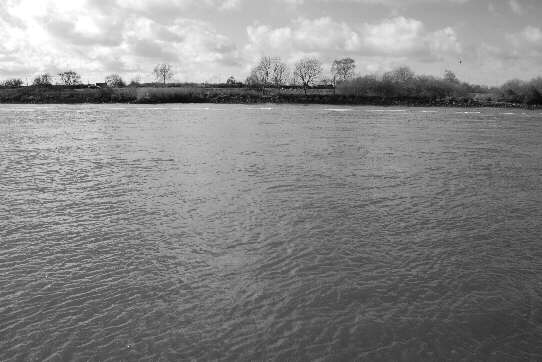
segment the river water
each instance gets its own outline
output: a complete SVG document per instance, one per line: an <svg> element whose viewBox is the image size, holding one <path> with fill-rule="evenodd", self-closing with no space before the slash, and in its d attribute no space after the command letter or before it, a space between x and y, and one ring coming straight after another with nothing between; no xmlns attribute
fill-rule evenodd
<svg viewBox="0 0 542 362"><path fill-rule="evenodd" d="M0 361L51 360L236 360L370 360L542 360L542 114L538 111L490 109L393 108L324 106L165 105L153 106L115 105L47 106L1 105L0 114Z"/></svg>

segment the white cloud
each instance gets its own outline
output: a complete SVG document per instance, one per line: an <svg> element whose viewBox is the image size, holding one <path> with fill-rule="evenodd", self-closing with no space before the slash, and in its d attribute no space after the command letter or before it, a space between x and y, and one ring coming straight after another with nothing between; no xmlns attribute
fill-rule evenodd
<svg viewBox="0 0 542 362"><path fill-rule="evenodd" d="M225 0L218 4L219 8L224 9L234 9L239 8L241 4L241 0Z"/></svg>
<svg viewBox="0 0 542 362"><path fill-rule="evenodd" d="M423 23L418 20L402 17L396 17L384 20L375 24L366 23L355 26L351 26L343 22L337 22L328 17L314 19L300 18L294 21L288 26L275 28L265 25L258 25L246 27L250 42L247 50L259 54L268 54L274 52L278 55L313 53L336 56L342 53L347 53L362 56L387 55L399 57L406 56L437 59L446 54L457 54L461 52L461 46L453 29L449 27L432 32L427 31Z"/></svg>
<svg viewBox="0 0 542 362"><path fill-rule="evenodd" d="M182 9L191 4L195 4L195 0L157 0L152 11L145 12L152 3L141 0L120 0L116 2L103 0L10 0L0 6L0 32L4 35L0 53L0 77L11 73L25 78L44 71L54 73L70 67L94 81L101 80L107 72L120 72L128 78L141 73L144 80L150 80L150 74L155 62L170 62L179 68L178 75L179 79L203 80L216 73L217 68L227 69L239 65L239 53L235 44L226 36L217 32L210 23L181 17L178 7L174 12L170 7L174 3ZM215 6L219 11L233 9L239 5L239 0L205 0L206 6ZM169 10L168 18L163 12Z"/></svg>
<svg viewBox="0 0 542 362"><path fill-rule="evenodd" d="M542 44L542 32L539 28L531 26L527 26L523 31L521 35L524 39L530 43L541 44Z"/></svg>
<svg viewBox="0 0 542 362"><path fill-rule="evenodd" d="M223 10L236 8L240 6L242 0L151 0L153 1L145 0L116 0L116 3L122 8L126 10L130 10L150 12L160 12L169 10L173 12L173 14L178 14L179 10L185 10L196 7L223 9Z"/></svg>
<svg viewBox="0 0 542 362"><path fill-rule="evenodd" d="M506 38L510 44L510 48L513 50L516 50L524 54L528 54L538 50L542 49L542 31L540 28L532 26L526 26L522 31L518 33L508 34Z"/></svg>
<svg viewBox="0 0 542 362"><path fill-rule="evenodd" d="M395 17L384 21L378 24L365 24L362 29L362 36L364 39L363 45L378 53L398 54L411 52L424 45L423 23L417 20L403 17Z"/></svg>
<svg viewBox="0 0 542 362"><path fill-rule="evenodd" d="M516 0L510 0L509 3L509 5L512 11L517 14L519 15L523 14L523 8L521 4Z"/></svg>
<svg viewBox="0 0 542 362"><path fill-rule="evenodd" d="M402 7L406 5L418 3L432 3L439 4L446 3L459 4L463 4L468 2L471 0L309 0L277 0L284 2L295 5L300 5L305 3L314 2L332 2L353 3L370 4L374 5L391 6L398 6Z"/></svg>
<svg viewBox="0 0 542 362"><path fill-rule="evenodd" d="M524 78L528 73L531 76L540 76L540 65L542 62L542 29L532 26L526 26L521 32L506 35L507 47L500 49L494 55L495 58L500 60L503 65L507 67L504 71L510 70L522 73L514 76Z"/></svg>
<svg viewBox="0 0 542 362"><path fill-rule="evenodd" d="M459 55L462 51L462 47L455 32L453 28L447 27L431 34L428 38L428 44L432 54L439 58L444 54L452 54Z"/></svg>

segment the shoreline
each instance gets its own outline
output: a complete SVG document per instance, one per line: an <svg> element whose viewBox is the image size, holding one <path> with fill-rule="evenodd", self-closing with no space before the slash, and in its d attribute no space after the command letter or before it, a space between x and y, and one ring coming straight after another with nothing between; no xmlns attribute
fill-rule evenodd
<svg viewBox="0 0 542 362"><path fill-rule="evenodd" d="M177 87L155 88L148 87L134 88L76 88L56 87L46 88L25 87L10 89L0 89L0 104L149 104L186 103L237 104L310 104L333 105L386 106L431 107L446 107L481 108L485 107L500 108L541 109L542 105L532 105L471 97L448 97L439 99L415 97L399 97L361 96L342 94L333 94L327 89L310 89L306 96L300 89L295 92L270 89L263 93L259 90L243 88L223 88Z"/></svg>

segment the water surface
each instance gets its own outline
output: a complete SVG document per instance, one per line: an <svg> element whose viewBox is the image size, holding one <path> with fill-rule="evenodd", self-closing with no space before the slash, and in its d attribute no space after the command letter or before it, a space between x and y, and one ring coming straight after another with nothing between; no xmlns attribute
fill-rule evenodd
<svg viewBox="0 0 542 362"><path fill-rule="evenodd" d="M492 109L391 108L324 106L166 105L152 106L118 105L48 106L1 105L0 116L0 360L326 360L542 360L542 115L538 112Z"/></svg>

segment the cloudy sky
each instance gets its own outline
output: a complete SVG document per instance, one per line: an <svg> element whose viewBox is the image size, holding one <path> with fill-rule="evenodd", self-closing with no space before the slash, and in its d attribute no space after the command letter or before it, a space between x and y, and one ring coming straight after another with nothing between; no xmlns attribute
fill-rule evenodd
<svg viewBox="0 0 542 362"><path fill-rule="evenodd" d="M445 69L452 69L461 80L492 85L514 78L528 79L542 74L542 0L0 0L0 79L11 77L31 78L39 72L57 73L68 68L80 73L84 81L102 81L105 75L116 72L128 80L137 77L144 81L151 81L153 65L163 62L173 64L177 81L223 81L230 75L243 80L261 55L276 56L291 64L301 57L308 55L319 56L327 70L333 59L348 56L356 59L358 74L379 73L400 65L407 65L419 73L441 75Z"/></svg>

